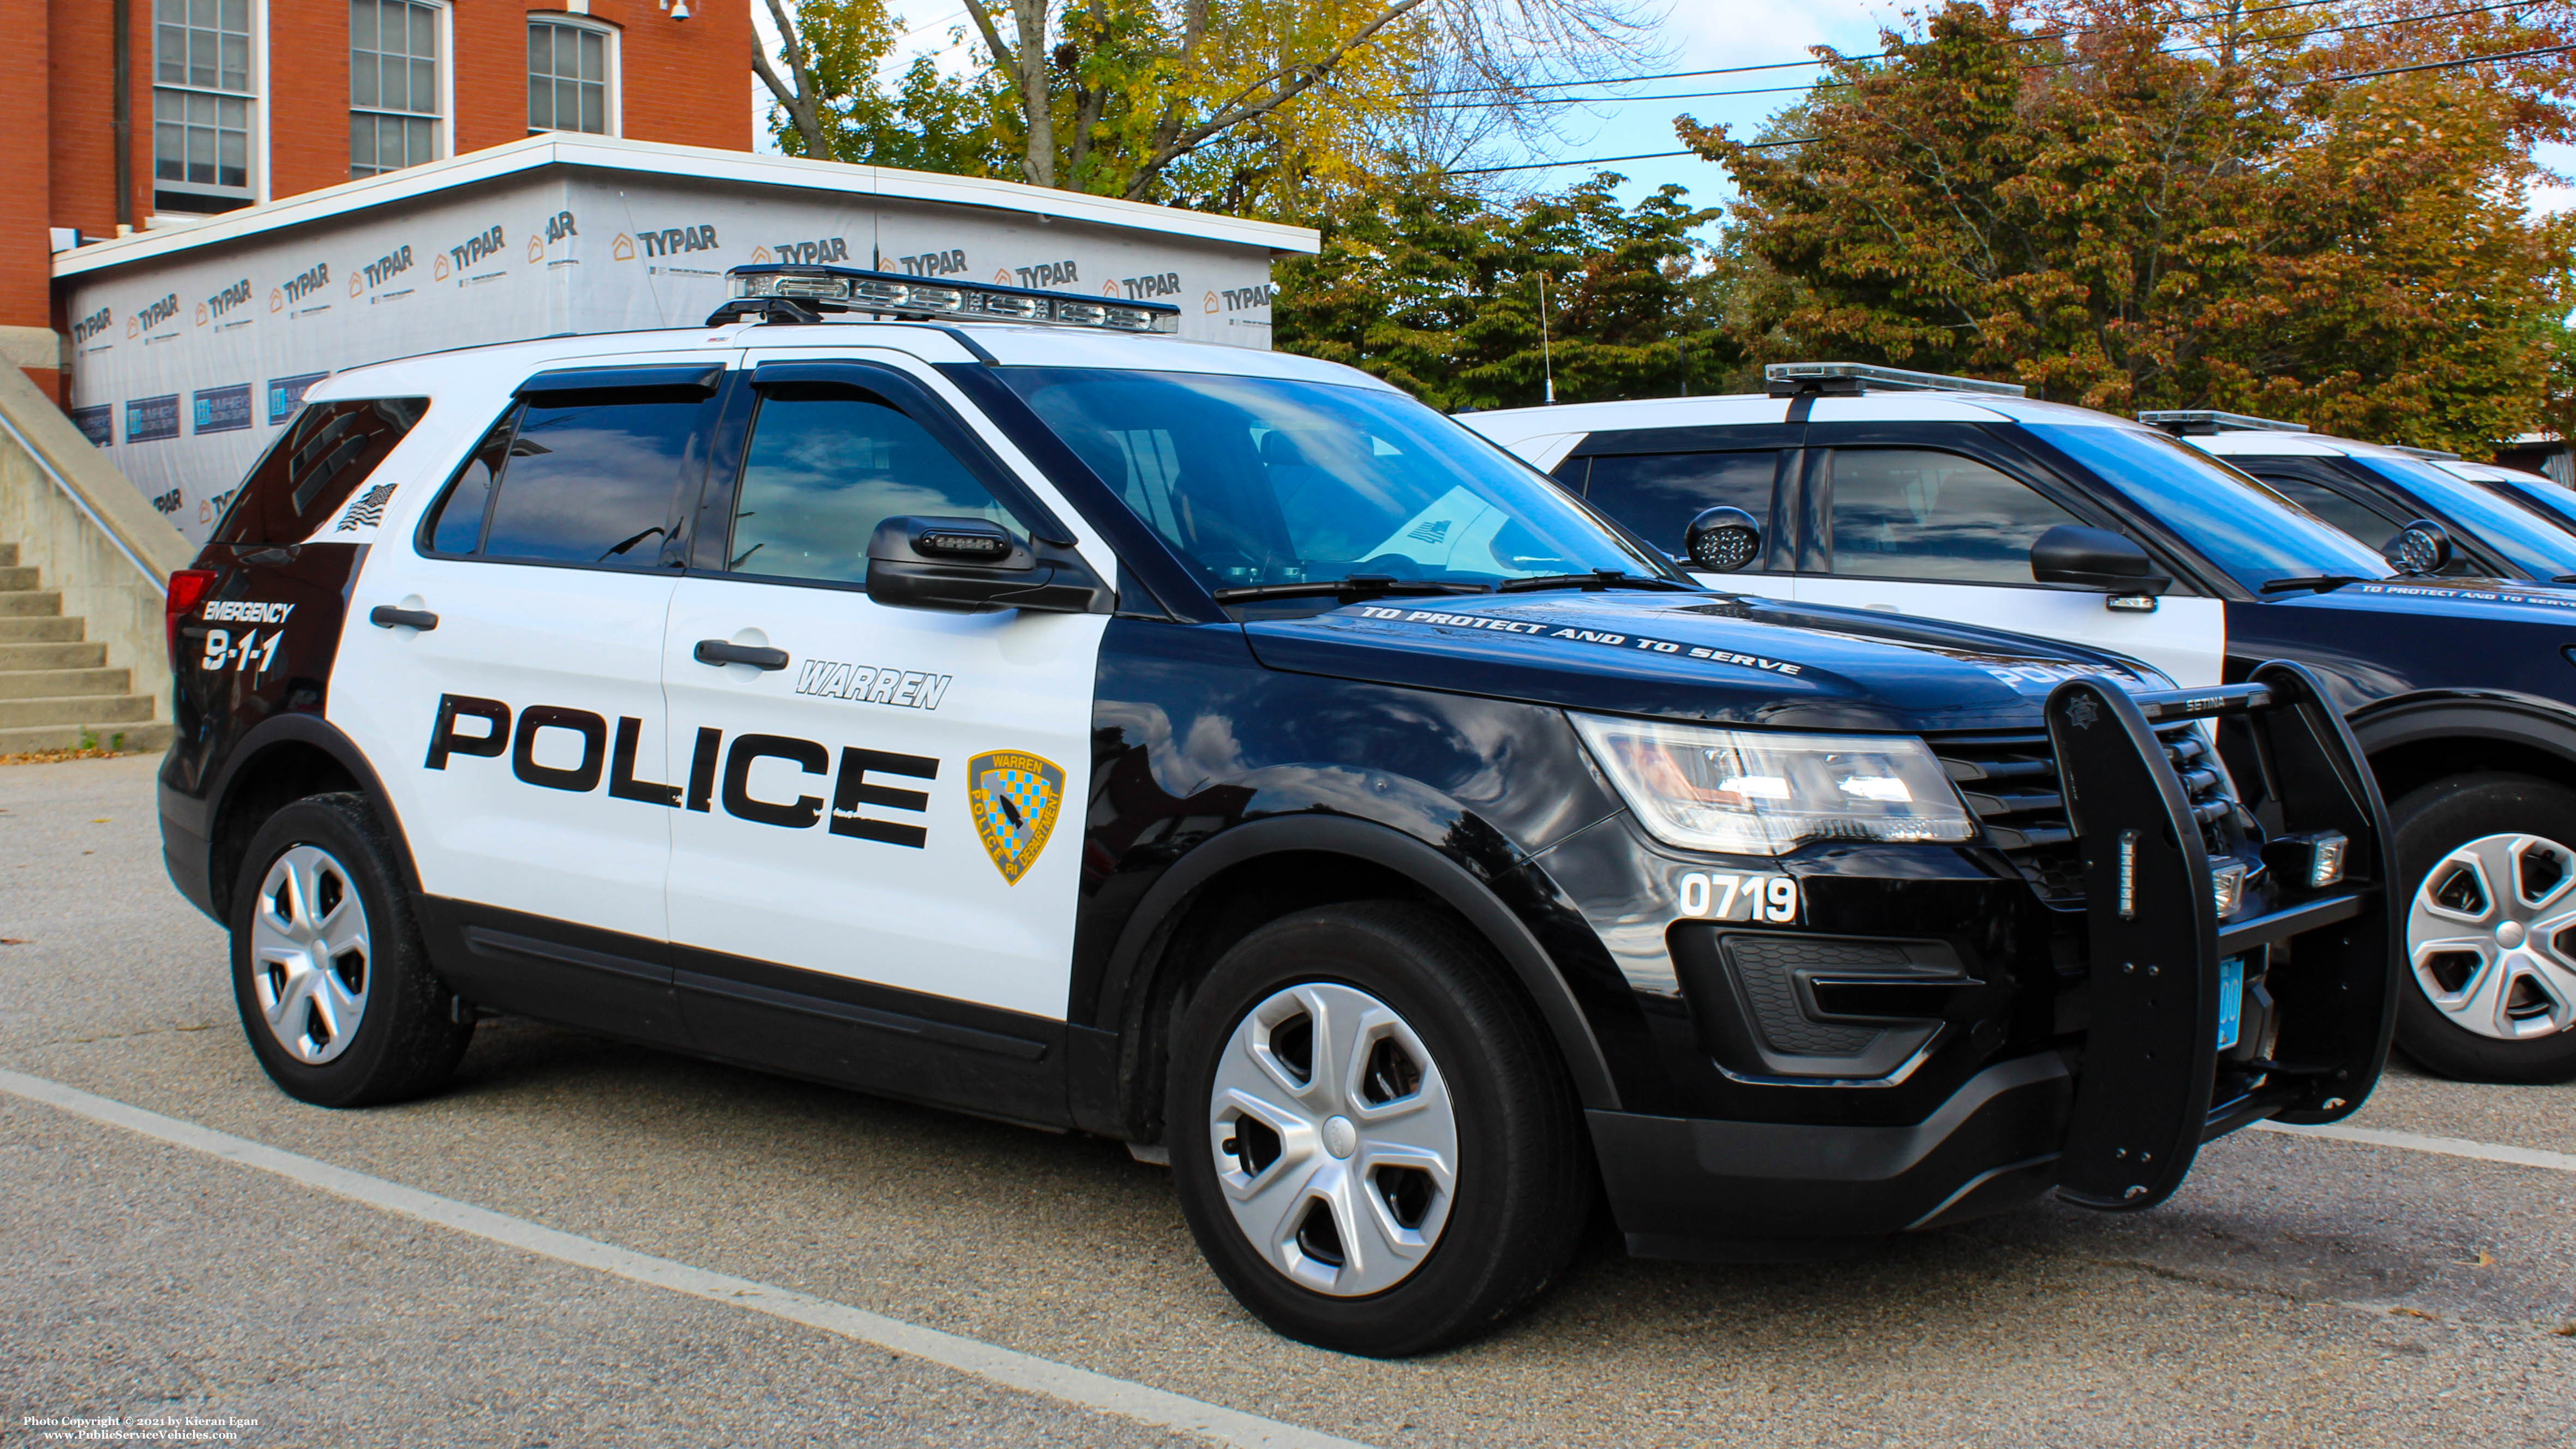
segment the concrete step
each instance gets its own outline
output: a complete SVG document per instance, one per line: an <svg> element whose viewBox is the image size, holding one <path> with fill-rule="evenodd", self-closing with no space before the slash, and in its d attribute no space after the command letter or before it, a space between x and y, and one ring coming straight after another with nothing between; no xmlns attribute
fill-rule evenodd
<svg viewBox="0 0 2576 1449"><path fill-rule="evenodd" d="M94 642L0 642L0 673L20 671L100 668L106 664L106 644ZM66 624L79 620L64 620Z"/></svg>
<svg viewBox="0 0 2576 1449"><path fill-rule="evenodd" d="M85 632L85 621L78 617L26 615L22 616L0 616L0 645L40 642L67 642L83 640Z"/></svg>
<svg viewBox="0 0 2576 1449"><path fill-rule="evenodd" d="M120 724L151 720L154 713L154 700L138 695L107 696L86 695L82 696L0 699L0 730L29 726L98 723Z"/></svg>
<svg viewBox="0 0 2576 1449"><path fill-rule="evenodd" d="M39 569L10 565L0 565L0 591L25 591L37 589L39 583Z"/></svg>
<svg viewBox="0 0 2576 1449"><path fill-rule="evenodd" d="M0 592L0 617L52 616L61 614L61 597L58 591L13 590Z"/></svg>
<svg viewBox="0 0 2576 1449"><path fill-rule="evenodd" d="M131 689L131 670L99 667L83 669L25 670L0 672L0 701L48 698L123 696Z"/></svg>
<svg viewBox="0 0 2576 1449"><path fill-rule="evenodd" d="M133 752L157 752L168 749L174 728L165 722L92 722L30 726L0 727L0 755L90 747Z"/></svg>

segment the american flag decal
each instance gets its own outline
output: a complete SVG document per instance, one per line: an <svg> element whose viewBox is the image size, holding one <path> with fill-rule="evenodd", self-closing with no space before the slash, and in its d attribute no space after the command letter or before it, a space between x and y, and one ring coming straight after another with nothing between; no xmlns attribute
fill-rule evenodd
<svg viewBox="0 0 2576 1449"><path fill-rule="evenodd" d="M397 484L381 484L369 489L352 503L345 512L336 531L345 532L379 525L386 504L396 491Z"/></svg>

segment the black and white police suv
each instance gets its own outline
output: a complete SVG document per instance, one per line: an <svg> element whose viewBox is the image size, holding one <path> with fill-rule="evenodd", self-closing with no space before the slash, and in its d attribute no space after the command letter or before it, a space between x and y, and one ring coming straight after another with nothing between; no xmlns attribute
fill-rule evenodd
<svg viewBox="0 0 2576 1449"><path fill-rule="evenodd" d="M2244 681L2266 660L2296 660L2314 671L2355 732L2392 811L2408 963L2397 1040L2426 1065L2462 1078L2548 1082L2576 1074L2576 591L2452 574L2450 531L2406 517L2362 543L2231 464L2254 464L2237 450L2302 446L2298 434L2235 432L2192 438L2228 450L2226 462L2147 425L2094 411L2025 399L2019 386L1847 363L1774 364L1768 394L1491 411L1461 418L1717 585L1777 599L2016 629L2140 657L2189 687ZM2513 513L2576 557L2576 541L2490 495L2491 508ZM2394 451L2351 444L2379 461L2430 467Z"/></svg>
<svg viewBox="0 0 2576 1449"><path fill-rule="evenodd" d="M2295 664L2226 688L2184 689L2119 656L1996 633L1711 592L1487 442L1354 370L1154 336L1171 310L829 269L765 267L704 329L548 340L358 368L316 387L170 597L180 736L161 778L169 871L229 930L244 1029L273 1080L304 1101L354 1107L434 1089L490 1010L1167 1153L1186 1216L1223 1283L1280 1332L1356 1353L1415 1353L1478 1332L1559 1273L1601 1188L1639 1253L1767 1252L1960 1221L2056 1190L2093 1207L2144 1208L2176 1189L2202 1141L2260 1118L2326 1121L2354 1110L2381 1070L2396 990L2382 810L2342 723Z"/></svg>
<svg viewBox="0 0 2576 1449"><path fill-rule="evenodd" d="M2560 519L2484 481L2473 481L2442 465L2447 455L2313 433L2300 424L2207 410L2141 412L2139 418L2262 480L2291 501L2374 549L2395 552L2402 534L2413 528L2441 556L2423 571L2439 575L2576 584L2576 534Z"/></svg>

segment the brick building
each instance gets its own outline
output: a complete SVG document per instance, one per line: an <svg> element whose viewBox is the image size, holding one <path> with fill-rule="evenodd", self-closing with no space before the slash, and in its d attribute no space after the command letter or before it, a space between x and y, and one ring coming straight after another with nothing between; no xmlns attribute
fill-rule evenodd
<svg viewBox="0 0 2576 1449"><path fill-rule="evenodd" d="M167 226L549 131L579 131L744 151L752 144L749 0L0 0L0 252L0 354L59 399L63 318L51 289L49 255L75 231L91 238Z"/></svg>

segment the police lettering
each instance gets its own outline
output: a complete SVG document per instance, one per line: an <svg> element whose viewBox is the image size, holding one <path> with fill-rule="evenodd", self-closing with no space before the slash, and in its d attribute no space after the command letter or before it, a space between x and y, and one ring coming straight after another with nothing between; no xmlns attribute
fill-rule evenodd
<svg viewBox="0 0 2576 1449"><path fill-rule="evenodd" d="M377 286L407 270L414 264L411 248L406 244L372 263L366 265L361 269L370 288Z"/></svg>
<svg viewBox="0 0 2576 1449"><path fill-rule="evenodd" d="M1014 269L1018 285L1024 288L1037 289L1061 288L1079 282L1076 264L1072 259L1059 262L1038 264Z"/></svg>
<svg viewBox="0 0 2576 1449"><path fill-rule="evenodd" d="M577 235L574 212L562 210L545 223L544 240L550 245L565 238Z"/></svg>
<svg viewBox="0 0 2576 1449"><path fill-rule="evenodd" d="M500 254L504 245L504 232L502 227L496 225L447 251L460 271L485 259Z"/></svg>
<svg viewBox="0 0 2576 1449"><path fill-rule="evenodd" d="M902 272L917 275L942 276L959 274L967 270L966 254L962 248L894 258Z"/></svg>
<svg viewBox="0 0 2576 1449"><path fill-rule="evenodd" d="M282 289L289 301L299 301L317 290L329 281L328 263L317 263L311 268L285 283Z"/></svg>
<svg viewBox="0 0 2576 1449"><path fill-rule="evenodd" d="M1179 275L1175 272L1120 280L1119 285L1124 288L1127 300L1137 300L1176 295L1182 290Z"/></svg>
<svg viewBox="0 0 2576 1449"><path fill-rule="evenodd" d="M773 250L779 262L798 264L819 264L848 261L847 239L836 237L829 237L805 242L781 242L774 245Z"/></svg>
<svg viewBox="0 0 2576 1449"><path fill-rule="evenodd" d="M74 322L73 331L75 342L84 342L106 331L112 322L112 310L107 307L102 307L95 312Z"/></svg>
<svg viewBox="0 0 2576 1449"><path fill-rule="evenodd" d="M219 318L231 309L249 300L251 295L251 288L248 279L244 278L226 287L222 291L207 299L206 304L213 315Z"/></svg>
<svg viewBox="0 0 2576 1449"><path fill-rule="evenodd" d="M500 700L442 693L432 725L424 768L445 771L455 759L511 757L511 774L528 786L587 794L605 782L611 798L711 814L718 804L733 818L782 828L805 829L826 821L829 834L914 848L926 846L927 826L882 818L868 811L928 812L928 793L872 781L870 776L934 780L940 763L932 758L847 746L834 753L819 742L789 736L746 733L727 742L722 729L698 728L686 788L643 779L636 774L642 720L620 716L613 731L604 715L569 707L533 705L517 712ZM800 792L787 799L754 792L753 769L762 760L784 761L800 775L830 780L830 797ZM560 761L562 744L578 749L569 765L538 760L538 740L551 731L548 753Z"/></svg>
<svg viewBox="0 0 2576 1449"><path fill-rule="evenodd" d="M179 309L175 293L141 308L134 316L133 321L143 330L148 331L174 318Z"/></svg>
<svg viewBox="0 0 2576 1449"><path fill-rule="evenodd" d="M642 232L638 235L647 256L663 256L714 249L718 245L716 229L712 224L701 225Z"/></svg>

